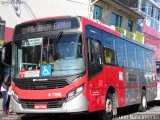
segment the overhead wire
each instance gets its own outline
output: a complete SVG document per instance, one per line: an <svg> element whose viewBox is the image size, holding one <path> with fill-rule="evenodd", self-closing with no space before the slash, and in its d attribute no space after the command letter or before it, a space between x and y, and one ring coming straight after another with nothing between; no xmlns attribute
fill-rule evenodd
<svg viewBox="0 0 160 120"><path fill-rule="evenodd" d="M38 19L37 18L33 11L30 7L28 3L27 4L26 0L23 0L24 3L33 17L34 19Z"/></svg>
<svg viewBox="0 0 160 120"><path fill-rule="evenodd" d="M13 5L12 0L11 1L7 0L10 2L11 2L11 4L16 13L16 14L19 18L21 14L20 3L17 2L20 0L15 1L18 3L14 4Z"/></svg>
<svg viewBox="0 0 160 120"><path fill-rule="evenodd" d="M5 11L4 12L4 14L5 12L8 17L12 17L15 22L15 23L12 21L10 22L14 23L14 24L18 22L15 18L8 10L4 4L2 8L1 6L1 10Z"/></svg>
<svg viewBox="0 0 160 120"><path fill-rule="evenodd" d="M25 11L27 12L31 19L35 19L34 18L31 14L29 10L27 9L26 5L23 4Z"/></svg>

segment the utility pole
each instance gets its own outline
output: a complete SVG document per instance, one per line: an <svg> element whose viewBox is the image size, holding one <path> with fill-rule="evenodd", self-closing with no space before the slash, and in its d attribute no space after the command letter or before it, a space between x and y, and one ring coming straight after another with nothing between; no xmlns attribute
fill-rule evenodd
<svg viewBox="0 0 160 120"><path fill-rule="evenodd" d="M3 20L2 19L0 15L0 49L1 49L4 43L4 39L5 29L5 21Z"/></svg>

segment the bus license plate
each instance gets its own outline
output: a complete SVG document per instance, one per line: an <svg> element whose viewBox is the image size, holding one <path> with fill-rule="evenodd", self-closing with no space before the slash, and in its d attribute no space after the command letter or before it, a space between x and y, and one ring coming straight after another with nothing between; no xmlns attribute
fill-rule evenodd
<svg viewBox="0 0 160 120"><path fill-rule="evenodd" d="M37 109L46 109L47 108L47 104L34 104L34 108Z"/></svg>

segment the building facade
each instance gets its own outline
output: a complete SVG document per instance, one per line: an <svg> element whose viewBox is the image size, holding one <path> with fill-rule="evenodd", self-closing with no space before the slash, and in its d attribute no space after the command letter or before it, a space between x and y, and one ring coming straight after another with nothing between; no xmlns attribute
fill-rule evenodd
<svg viewBox="0 0 160 120"><path fill-rule="evenodd" d="M142 31L144 34L144 43L149 45L153 47L155 51L156 59L159 60L160 60L160 0L139 0L138 12L143 16L144 16L145 19L143 20L143 24L141 25Z"/></svg>
<svg viewBox="0 0 160 120"><path fill-rule="evenodd" d="M142 43L144 43L152 47L155 51L155 58L160 61L160 0L110 0L101 0L103 1L98 1L94 4L93 17L94 19L98 19L102 21L103 23L116 28L115 30L116 30L127 36L132 38Z"/></svg>
<svg viewBox="0 0 160 120"><path fill-rule="evenodd" d="M55 16L71 15L73 16L77 15L86 17L106 26L118 31L125 35L134 39L142 43L152 45L157 51L157 57L160 52L159 47L155 46L159 42L160 36L160 32L159 34L160 28L160 0L57 0L44 0L46 1L40 0L4 0L0 0L0 7L1 8L0 15L3 21L4 20L6 25L4 38L5 42L12 41L13 29L16 24L29 20L46 17Z"/></svg>

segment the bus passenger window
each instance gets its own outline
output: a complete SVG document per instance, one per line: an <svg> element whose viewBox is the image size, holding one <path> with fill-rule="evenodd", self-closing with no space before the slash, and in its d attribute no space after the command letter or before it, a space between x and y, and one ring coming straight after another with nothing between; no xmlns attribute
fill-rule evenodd
<svg viewBox="0 0 160 120"><path fill-rule="evenodd" d="M104 49L104 60L106 64L115 65L115 55L113 51L113 50L106 48L108 49Z"/></svg>
<svg viewBox="0 0 160 120"><path fill-rule="evenodd" d="M88 49L88 75L89 73L88 77L90 78L98 73L102 71L102 64L101 66L102 62L101 47L99 42L93 39L88 38L87 51Z"/></svg>
<svg viewBox="0 0 160 120"><path fill-rule="evenodd" d="M105 59L105 63L110 64L111 62L111 57L110 53L105 50L104 53Z"/></svg>
<svg viewBox="0 0 160 120"><path fill-rule="evenodd" d="M101 63L101 57L100 48L100 44L97 42L93 40L91 41L90 42L90 54L89 52L90 56L89 59L90 57L89 63L93 65L93 64L100 65Z"/></svg>

